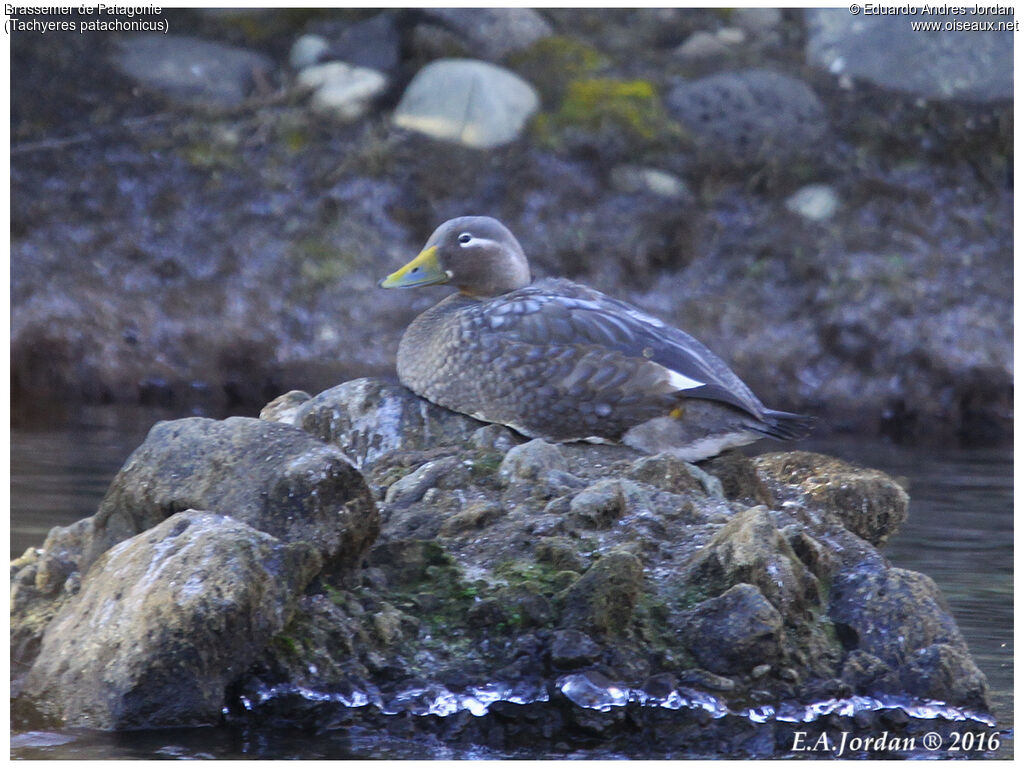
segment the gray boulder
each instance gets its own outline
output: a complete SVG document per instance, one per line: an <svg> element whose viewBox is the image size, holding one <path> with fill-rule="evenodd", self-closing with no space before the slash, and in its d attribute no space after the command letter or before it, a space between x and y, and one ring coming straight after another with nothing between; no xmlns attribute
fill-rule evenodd
<svg viewBox="0 0 1024 768"><path fill-rule="evenodd" d="M196 418L158 423L114 479L95 516L91 517L75 544L64 544L69 534L64 528L53 529L43 549L73 563L75 569L85 574L100 555L115 544L155 526L174 513L187 509L203 509L228 515L287 542L308 541L333 566L351 569L378 532L377 510L362 477L340 451L297 429L250 418L233 417L223 421ZM83 545L76 557L76 544Z"/></svg>
<svg viewBox="0 0 1024 768"><path fill-rule="evenodd" d="M187 36L145 34L120 39L112 60L121 73L146 87L160 92L170 99L188 105L233 107L242 103L252 92L254 85L261 80L265 83L274 69L273 62L263 55L223 44Z"/></svg>
<svg viewBox="0 0 1024 768"><path fill-rule="evenodd" d="M1013 14L960 15L919 13L913 17L852 15L846 8L804 10L808 33L806 52L808 63L831 73L866 80L884 89L934 99L991 102L1013 98L1013 34L1006 32L969 30L912 30L911 22L944 24L952 21L969 24L1013 24Z"/></svg>
<svg viewBox="0 0 1024 768"><path fill-rule="evenodd" d="M80 594L51 621L43 637L41 649L25 680L20 703L65 726L113 729L212 724L219 720L226 685L242 673L287 622L300 593L320 569L321 559L313 547L305 543L287 544L234 518L189 509L107 551L84 578Z"/></svg>
<svg viewBox="0 0 1024 768"><path fill-rule="evenodd" d="M766 70L754 69L714 75L677 84L666 97L667 109L692 133L703 160L719 165L742 166L749 163L784 160L813 150L827 133L828 125L824 106L812 89L802 81L783 74Z"/></svg>

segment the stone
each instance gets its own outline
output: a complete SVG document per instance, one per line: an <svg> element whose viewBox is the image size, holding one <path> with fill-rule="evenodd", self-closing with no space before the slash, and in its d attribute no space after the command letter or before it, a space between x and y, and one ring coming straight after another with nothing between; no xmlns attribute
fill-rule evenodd
<svg viewBox="0 0 1024 768"><path fill-rule="evenodd" d="M422 10L428 19L444 26L455 33L460 43L475 55L498 61L511 53L528 47L539 40L554 35L554 30L541 14L529 8L426 8Z"/></svg>
<svg viewBox="0 0 1024 768"><path fill-rule="evenodd" d="M741 166L748 163L791 158L813 150L826 134L828 126L824 105L811 88L801 80L769 70L752 69L719 74L680 83L672 88L666 98L667 109L691 132L704 161L729 166Z"/></svg>
<svg viewBox="0 0 1024 768"><path fill-rule="evenodd" d="M693 465L667 453L662 453L641 458L633 462L628 472L629 477L639 482L651 485L667 492L678 494L688 491L706 491L700 475L707 474ZM718 488L721 492L720 482Z"/></svg>
<svg viewBox="0 0 1024 768"><path fill-rule="evenodd" d="M782 616L756 587L750 584L737 584L718 597L704 601L695 608L693 621L689 624L688 642L690 650L701 666L717 674L728 675L746 674L759 665L772 663L782 656Z"/></svg>
<svg viewBox="0 0 1024 768"><path fill-rule="evenodd" d="M300 88L313 91L311 106L317 111L347 122L355 120L368 113L372 100L386 89L388 82L386 76L375 70L351 65L341 62L328 62L307 67L299 75L297 82Z"/></svg>
<svg viewBox="0 0 1024 768"><path fill-rule="evenodd" d="M227 107L239 106L252 92L255 82L268 79L274 68L273 62L263 55L238 48L189 36L145 34L119 38L112 61L121 73L148 88L161 92L170 99L188 105Z"/></svg>
<svg viewBox="0 0 1024 768"><path fill-rule="evenodd" d="M376 539L379 523L377 509L362 477L340 451L292 427L244 417L234 417L221 421L197 417L157 423L115 477L98 510L88 522L76 568L85 574L97 557L116 543L153 527L177 511L190 508L226 514L285 541L308 541L336 567L354 568L363 552ZM43 547L57 552L67 529L53 529Z"/></svg>
<svg viewBox="0 0 1024 768"><path fill-rule="evenodd" d="M768 480L799 488L829 513L838 517L847 529L874 545L881 545L897 532L908 516L909 497L905 490L889 476L876 470L864 469L835 458L804 451L796 451L786 453L764 454L753 459L757 470Z"/></svg>
<svg viewBox="0 0 1024 768"><path fill-rule="evenodd" d="M558 446L540 439L534 439L524 444L513 447L506 454L499 468L499 476L506 485L516 482L536 480L547 474L550 470L568 471L568 464L561 450Z"/></svg>
<svg viewBox="0 0 1024 768"><path fill-rule="evenodd" d="M635 607L643 585L643 567L641 561L631 553L614 551L605 555L587 570L566 592L564 619L566 626L580 629L599 637L612 637L628 635Z"/></svg>
<svg viewBox="0 0 1024 768"><path fill-rule="evenodd" d="M391 73L398 68L401 58L401 42L400 35L395 23L395 17L392 12L384 11L372 17L348 25L336 36L332 37L330 44L331 58L335 58L351 64L383 72Z"/></svg>
<svg viewBox="0 0 1024 768"><path fill-rule="evenodd" d="M662 198L692 203L694 199L692 194L684 181L673 174L656 168L628 165L619 165L612 169L610 178L613 185L616 189L627 194L646 193Z"/></svg>
<svg viewBox="0 0 1024 768"><path fill-rule="evenodd" d="M839 207L839 198L833 188L827 185L815 184L802 187L786 199L785 205L788 210L814 222L823 222L833 217Z"/></svg>
<svg viewBox="0 0 1024 768"><path fill-rule="evenodd" d="M390 453L422 450L447 445L463 445L483 424L478 421L433 404L417 396L405 387L373 379L355 379L322 392L301 406L297 419L302 428L322 440L337 445L360 470L367 473Z"/></svg>
<svg viewBox="0 0 1024 768"><path fill-rule="evenodd" d="M564 669L573 669L592 663L601 655L602 647L586 634L578 630L570 629L556 631L551 642L551 663L557 667Z"/></svg>
<svg viewBox="0 0 1024 768"><path fill-rule="evenodd" d="M868 81L884 89L926 98L987 103L1010 99L1013 95L1013 34L959 30L914 31L907 17L851 15L847 9L807 9L803 11L808 31L806 54L808 63L830 73ZM982 17L966 18L967 22L1013 22L1013 15L986 14ZM965 21L965 17L946 14L932 14L919 19L941 25L954 20Z"/></svg>
<svg viewBox="0 0 1024 768"><path fill-rule="evenodd" d="M406 89L393 115L393 121L399 127L423 133L434 138L459 143L472 148L485 149L507 144L518 137L528 119L539 107L538 95L532 86L510 71L486 62L466 59L442 59L429 64L419 71Z"/></svg>
<svg viewBox="0 0 1024 768"><path fill-rule="evenodd" d="M693 33L682 43L673 50L673 55L688 61L703 61L725 57L731 53L730 46L714 34L703 30L699 30Z"/></svg>
<svg viewBox="0 0 1024 768"><path fill-rule="evenodd" d="M293 44L289 54L289 65L296 70L301 70L319 63L327 57L330 45L326 39L320 35L308 34L299 37Z"/></svg>
<svg viewBox="0 0 1024 768"><path fill-rule="evenodd" d="M68 727L115 729L216 724L221 716L226 686L247 669L271 638L283 629L301 592L321 567L320 556L306 543L287 544L232 517L191 510L177 514L106 551L84 579L80 594L53 619L44 633L41 649L25 681L20 703Z"/></svg>

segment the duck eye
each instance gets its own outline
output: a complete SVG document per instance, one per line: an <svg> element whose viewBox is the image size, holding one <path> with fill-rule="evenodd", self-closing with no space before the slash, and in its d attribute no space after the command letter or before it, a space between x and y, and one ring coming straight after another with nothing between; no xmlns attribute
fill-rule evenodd
<svg viewBox="0 0 1024 768"><path fill-rule="evenodd" d="M464 245L469 243L473 238L471 234L467 233L463 233L459 235L458 240L459 243Z"/></svg>

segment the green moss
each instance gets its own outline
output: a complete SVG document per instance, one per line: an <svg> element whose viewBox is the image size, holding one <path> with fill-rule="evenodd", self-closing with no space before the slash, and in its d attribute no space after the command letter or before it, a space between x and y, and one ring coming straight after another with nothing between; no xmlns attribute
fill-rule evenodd
<svg viewBox="0 0 1024 768"><path fill-rule="evenodd" d="M506 581L509 587L520 587L547 596L551 596L565 589L567 580L566 573L570 573L573 581L577 579L579 574L559 570L546 563L530 562L522 560L508 560L497 565L494 569L494 575Z"/></svg>
<svg viewBox="0 0 1024 768"><path fill-rule="evenodd" d="M566 131L582 131L592 134L606 134L624 139L631 145L653 148L673 142L685 141L687 135L681 126L669 118L652 83L646 80L623 80L608 78L584 78L569 82L563 99L556 110L540 113L533 121L533 133L540 143L556 148L563 143Z"/></svg>
<svg viewBox="0 0 1024 768"><path fill-rule="evenodd" d="M543 102L550 106L562 99L569 82L592 76L608 65L608 60L596 49L584 42L568 36L551 36L538 41L525 49L510 54L505 61L506 65L521 75L538 89Z"/></svg>

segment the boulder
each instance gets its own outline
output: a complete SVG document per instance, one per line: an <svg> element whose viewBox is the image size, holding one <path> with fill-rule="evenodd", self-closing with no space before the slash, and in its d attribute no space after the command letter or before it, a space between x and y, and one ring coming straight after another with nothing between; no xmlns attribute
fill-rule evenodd
<svg viewBox="0 0 1024 768"><path fill-rule="evenodd" d="M243 673L268 643L286 625L301 592L321 568L321 558L312 546L304 542L287 544L232 517L188 509L106 551L83 580L80 593L57 614L45 629L39 654L28 673L21 693L20 706L29 706L50 721L69 727L120 729L215 724L220 719L226 685Z"/></svg>
<svg viewBox="0 0 1024 768"><path fill-rule="evenodd" d="M296 428L236 416L222 421L196 418L157 423L115 478L95 515L90 520L84 549L75 565L83 574L104 551L118 542L154 526L176 512L191 508L224 513L287 542L306 541L313 545L326 561L350 570L377 535L378 513L363 478L338 449L328 446ZM65 552L69 549L59 544L68 534L57 528L48 537L44 550Z"/></svg>
<svg viewBox="0 0 1024 768"><path fill-rule="evenodd" d="M429 64L419 71L405 91L393 115L393 121L399 127L420 132L433 138L459 143L476 149L488 149L515 141L529 117L539 108L539 98L532 86L510 71L487 62L464 59L442 59Z"/></svg>
<svg viewBox="0 0 1024 768"><path fill-rule="evenodd" d="M1012 13L965 16L939 13L921 14L912 19L896 15L860 16L850 14L847 9L808 9L804 11L808 32L806 55L808 63L831 73L865 80L887 90L933 99L990 102L1011 99L1013 95L1013 34L965 29L942 29L943 25L952 22L971 24L1014 24ZM940 27L929 31L915 31L910 22L934 23Z"/></svg>
<svg viewBox="0 0 1024 768"><path fill-rule="evenodd" d="M269 85L268 79L274 68L273 62L263 55L231 46L188 36L144 34L120 38L112 60L122 74L151 89L158 91L173 101L187 105L222 107L237 107L251 94L255 85L260 82Z"/></svg>
<svg viewBox="0 0 1024 768"><path fill-rule="evenodd" d="M695 139L702 160L711 164L732 167L768 161L783 161L811 151L826 135L828 124L824 106L813 90L804 81L770 70L753 69L712 75L704 78L679 83L667 94L666 103L673 116L682 123Z"/></svg>

